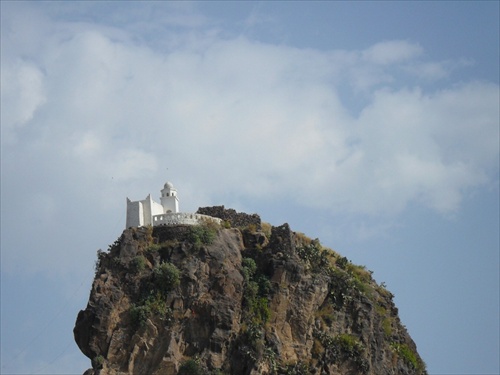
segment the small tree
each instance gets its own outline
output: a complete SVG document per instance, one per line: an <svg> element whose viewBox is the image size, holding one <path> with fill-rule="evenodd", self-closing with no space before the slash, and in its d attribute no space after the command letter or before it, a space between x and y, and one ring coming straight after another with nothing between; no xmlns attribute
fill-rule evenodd
<svg viewBox="0 0 500 375"><path fill-rule="evenodd" d="M159 292L163 294L167 294L176 287L180 284L180 273L176 266L170 263L162 263L154 269L154 281L155 285Z"/></svg>
<svg viewBox="0 0 500 375"><path fill-rule="evenodd" d="M138 273L144 270L146 266L146 259L144 256L140 255L139 255L132 259L131 266L132 271Z"/></svg>
<svg viewBox="0 0 500 375"><path fill-rule="evenodd" d="M180 369L179 367L178 375L203 375L203 372L199 364L196 360L192 359L189 359L181 364Z"/></svg>

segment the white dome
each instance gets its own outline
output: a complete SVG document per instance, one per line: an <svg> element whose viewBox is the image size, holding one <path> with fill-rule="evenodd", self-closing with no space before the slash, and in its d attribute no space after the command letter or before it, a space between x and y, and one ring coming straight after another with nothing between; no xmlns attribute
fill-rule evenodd
<svg viewBox="0 0 500 375"><path fill-rule="evenodd" d="M164 188L173 189L174 187L172 183L171 182L167 182L164 184Z"/></svg>

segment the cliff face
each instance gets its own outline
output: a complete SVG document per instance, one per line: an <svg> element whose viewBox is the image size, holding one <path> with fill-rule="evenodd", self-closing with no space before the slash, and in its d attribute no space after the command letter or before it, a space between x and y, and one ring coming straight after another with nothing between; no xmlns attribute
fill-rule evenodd
<svg viewBox="0 0 500 375"><path fill-rule="evenodd" d="M92 367L85 374L399 374L425 374L425 365L417 353L415 344L401 324L390 292L374 282L369 271L354 265L333 251L322 248L319 242L291 231L286 223L279 227L262 226L251 224L245 229L224 228L211 226L183 226L127 229L107 252L99 252L95 278L87 307L79 313L74 331L76 342L84 354L92 360Z"/></svg>

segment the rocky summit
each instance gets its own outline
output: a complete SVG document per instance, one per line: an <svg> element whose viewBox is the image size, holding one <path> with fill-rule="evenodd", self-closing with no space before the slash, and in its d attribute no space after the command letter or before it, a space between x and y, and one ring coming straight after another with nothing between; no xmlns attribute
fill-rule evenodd
<svg viewBox="0 0 500 375"><path fill-rule="evenodd" d="M426 374L425 365L418 353L415 344L400 321L391 293L372 279L371 272L300 233L293 232L287 224L276 227L261 222L257 215L239 215L233 210L202 208L200 213L219 216L223 221L222 225L214 223L132 228L126 229L108 251L98 251L95 277L86 309L79 312L74 330L75 340L81 350L91 361L92 366L84 375L148 374L354 374Z"/></svg>

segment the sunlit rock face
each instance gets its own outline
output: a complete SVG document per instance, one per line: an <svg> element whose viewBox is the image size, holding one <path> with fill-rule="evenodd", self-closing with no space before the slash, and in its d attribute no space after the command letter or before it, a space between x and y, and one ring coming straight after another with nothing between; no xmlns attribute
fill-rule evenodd
<svg viewBox="0 0 500 375"><path fill-rule="evenodd" d="M92 367L86 375L140 374L425 374L425 365L416 350L416 346L401 323L390 292L375 282L368 271L302 234L291 231L287 224L275 228L260 222L260 218L244 227L232 227L229 219L220 224L158 226L126 229L118 240L105 252L99 252L95 278L87 307L79 313L74 330L75 339L82 352L91 359ZM220 211L222 216L225 209L219 207L209 212Z"/></svg>

